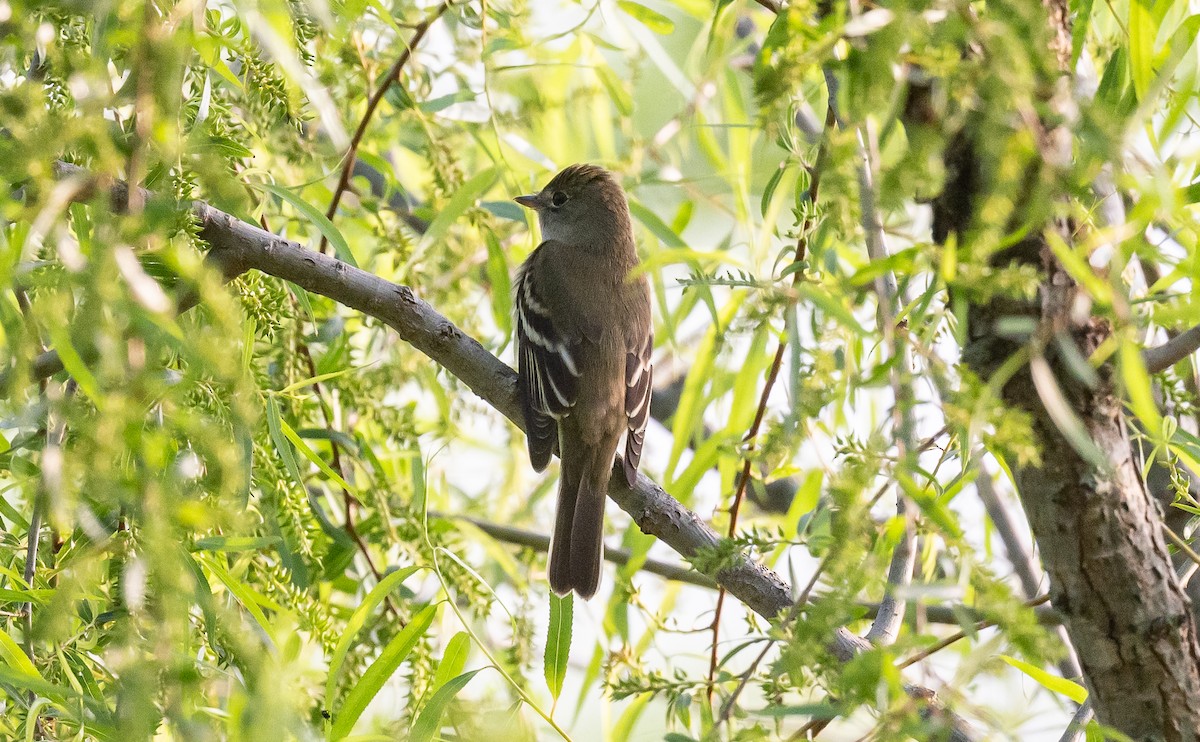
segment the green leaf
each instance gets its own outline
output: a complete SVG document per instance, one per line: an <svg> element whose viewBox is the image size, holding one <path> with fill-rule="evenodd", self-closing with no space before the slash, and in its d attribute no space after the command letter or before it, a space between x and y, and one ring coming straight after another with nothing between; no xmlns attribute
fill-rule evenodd
<svg viewBox="0 0 1200 742"><path fill-rule="evenodd" d="M1081 704L1087 700L1088 692L1084 686L1067 679L1053 675L1039 668L1007 655L1000 655L1000 659L1015 668L1019 670L1050 691L1064 695L1076 703Z"/></svg>
<svg viewBox="0 0 1200 742"><path fill-rule="evenodd" d="M397 586L422 567L410 566L389 573L370 591L348 620L342 633L341 637L330 658L326 684L325 702L327 707L331 705L334 689L347 653L369 616Z"/></svg>
<svg viewBox="0 0 1200 742"><path fill-rule="evenodd" d="M470 651L470 635L463 630L454 635L447 644L437 668L431 689L435 692L453 678L462 673L464 667Z"/></svg>
<svg viewBox="0 0 1200 742"><path fill-rule="evenodd" d="M272 626L263 612L262 605L277 611L278 607L257 593L244 582L235 577L219 562L215 559L210 557L202 557L199 561L220 580L234 597L254 619L262 629L265 635L270 636Z"/></svg>
<svg viewBox="0 0 1200 742"><path fill-rule="evenodd" d="M1072 54L1069 68L1074 70L1078 61L1090 27L1092 10L1094 0L1072 0L1071 5L1072 19Z"/></svg>
<svg viewBox="0 0 1200 742"><path fill-rule="evenodd" d="M627 83L619 79L607 64L599 63L593 68L612 102L622 116L630 116L633 112L633 100L627 88Z"/></svg>
<svg viewBox="0 0 1200 742"><path fill-rule="evenodd" d="M240 143L230 137L212 135L200 142L194 149L199 152L211 151L233 159L249 158L253 156L253 152Z"/></svg>
<svg viewBox="0 0 1200 742"><path fill-rule="evenodd" d="M297 487L303 490L305 485L293 452L282 430L282 419L278 403L274 395L267 394L266 405L268 431L285 468L295 481Z"/></svg>
<svg viewBox="0 0 1200 742"><path fill-rule="evenodd" d="M675 232L653 212L634 199L629 199L628 203L631 213L658 238L669 247L676 248L687 248L688 246L679 235Z"/></svg>
<svg viewBox="0 0 1200 742"><path fill-rule="evenodd" d="M615 742L624 742L630 739L635 724L645 710L650 700L655 696L651 693L642 693L626 708L615 724L609 739Z"/></svg>
<svg viewBox="0 0 1200 742"><path fill-rule="evenodd" d="M53 589L22 589L0 588L0 603L22 603L31 602L40 605L46 605L49 601L57 592Z"/></svg>
<svg viewBox="0 0 1200 742"><path fill-rule="evenodd" d="M308 220L312 223L333 247L338 258L357 269L358 265L345 238L330 220L320 211L303 199L292 190L266 183L251 183L252 187L265 191L274 195L290 204Z"/></svg>
<svg viewBox="0 0 1200 742"><path fill-rule="evenodd" d="M321 374L295 382L278 391L277 394L284 395L310 385L317 384L330 379L340 377L357 369L352 367L348 367L339 370Z"/></svg>
<svg viewBox="0 0 1200 742"><path fill-rule="evenodd" d="M867 332L841 300L837 299L824 289L810 282L802 282L796 286L797 292L804 298L814 304L828 316L836 320L859 335L866 335Z"/></svg>
<svg viewBox="0 0 1200 742"><path fill-rule="evenodd" d="M618 6L629 15L652 31L661 35L667 35L673 32L675 27L673 21L664 15L645 6L630 0L618 0Z"/></svg>
<svg viewBox="0 0 1200 742"><path fill-rule="evenodd" d="M1095 467L1106 469L1110 466L1108 458L1088 433L1084 425L1063 393L1051 368L1044 356L1039 353L1032 356L1029 361L1032 380L1049 416L1077 453Z"/></svg>
<svg viewBox="0 0 1200 742"><path fill-rule="evenodd" d="M54 323L47 328L54 347L58 354L64 368L76 382L78 386L93 403L100 407L103 400L100 396L97 382L87 366L72 344L68 325L64 323Z"/></svg>
<svg viewBox="0 0 1200 742"><path fill-rule="evenodd" d="M349 484L340 474L336 472L319 456L311 449L286 421L280 418L279 422L283 435L313 464L340 487L350 492L356 492L356 488Z"/></svg>
<svg viewBox="0 0 1200 742"><path fill-rule="evenodd" d="M764 216L766 215L773 196L776 189L787 170L787 162L781 162L769 180L763 191L760 206L760 214Z"/></svg>
<svg viewBox="0 0 1200 742"><path fill-rule="evenodd" d="M567 671L572 633L573 605L573 596L569 594L563 597L551 594L549 603L550 615L544 654L544 672L547 685L555 704L560 696Z"/></svg>
<svg viewBox="0 0 1200 742"><path fill-rule="evenodd" d="M425 251L443 238L451 226L466 210L474 205L481 195L493 185L498 175L497 169L493 167L484 170L465 182L432 221L421 239L418 250Z"/></svg>
<svg viewBox="0 0 1200 742"><path fill-rule="evenodd" d="M195 551L212 551L231 552L254 551L278 546L281 542L280 538L275 536L253 537L221 536L213 536L197 539L191 548Z"/></svg>
<svg viewBox="0 0 1200 742"><path fill-rule="evenodd" d="M411 730L409 738L410 742L430 742L441 728L441 720L447 706L457 693L461 691L474 676L486 667L459 675L443 685L433 696L419 715Z"/></svg>
<svg viewBox="0 0 1200 742"><path fill-rule="evenodd" d="M392 638L372 664L367 668L362 677L348 693L340 709L335 712L328 739L341 740L348 736L368 705L411 652L432 623L437 611L437 605L429 605L423 609L399 632Z"/></svg>
<svg viewBox="0 0 1200 742"><path fill-rule="evenodd" d="M818 503L821 489L824 479L824 471L817 468L808 475L794 496L784 520L786 530L784 534L790 536L795 533L800 517L814 510Z"/></svg>
<svg viewBox="0 0 1200 742"><path fill-rule="evenodd" d="M0 629L0 660L20 674L34 680L44 681L43 677L12 637L2 629Z"/></svg>
<svg viewBox="0 0 1200 742"><path fill-rule="evenodd" d="M499 217L523 224L526 224L526 212L518 205L511 201L483 201L479 203L482 208Z"/></svg>
<svg viewBox="0 0 1200 742"><path fill-rule="evenodd" d="M510 271L504 250L493 230L487 229L484 236L487 248L486 274L489 282L492 302L493 319L506 338L510 336L512 331L512 304Z"/></svg>
<svg viewBox="0 0 1200 742"><path fill-rule="evenodd" d="M1154 75L1153 64L1154 41L1157 30L1152 18L1152 0L1129 0L1127 24L1129 35L1129 43L1130 65L1134 87L1139 101L1144 101Z"/></svg>
<svg viewBox="0 0 1200 742"><path fill-rule="evenodd" d="M428 100L421 103L416 106L422 111L430 114L436 113L456 103L472 101L476 98L475 93L469 90L460 90L453 93Z"/></svg>
<svg viewBox="0 0 1200 742"><path fill-rule="evenodd" d="M702 430L702 416L708 402L704 390L709 386L717 352L717 344L720 328L727 327L742 305L747 295L743 292L734 292L722 308L722 313L718 322L708 328L692 357L692 365L685 379L679 402L673 417L672 428L674 440L665 471L666 477L673 477L682 454L698 431ZM691 492L676 491L674 482L668 482L665 488L686 504Z"/></svg>
<svg viewBox="0 0 1200 742"><path fill-rule="evenodd" d="M1151 435L1155 435L1162 430L1162 418L1154 398L1151 380L1140 351L1136 344L1126 339L1122 339L1119 346L1119 365L1132 410L1144 424Z"/></svg>

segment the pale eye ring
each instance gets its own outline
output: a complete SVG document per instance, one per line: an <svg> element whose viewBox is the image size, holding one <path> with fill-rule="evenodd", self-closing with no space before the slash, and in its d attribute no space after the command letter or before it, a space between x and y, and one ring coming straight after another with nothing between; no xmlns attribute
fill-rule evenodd
<svg viewBox="0 0 1200 742"><path fill-rule="evenodd" d="M561 207L568 201L569 197L564 191L556 191L553 195L551 201L553 207Z"/></svg>

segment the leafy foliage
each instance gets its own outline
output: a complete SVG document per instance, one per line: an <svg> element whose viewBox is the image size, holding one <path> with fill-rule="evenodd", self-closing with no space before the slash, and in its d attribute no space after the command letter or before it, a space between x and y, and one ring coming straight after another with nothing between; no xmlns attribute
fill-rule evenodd
<svg viewBox="0 0 1200 742"><path fill-rule="evenodd" d="M851 5L794 1L776 15L756 4L723 2L455 3L444 11L401 0L51 3L0 0L0 325L5 394L0 412L0 738L337 739L356 734L505 739L653 735L677 740L782 738L817 719L881 739L935 738L945 720L910 695L900 664L956 629L924 622L921 607L952 606L969 638L922 664L943 702L984 730L1015 735L1066 723L1080 687L1050 674L1065 650L1020 595L973 496L976 481L1045 456L1023 416L959 364L970 302L1002 298L1015 308L1005 333L1024 341L1032 329L1019 307L1038 297L1034 272L989 262L1047 216L1071 221L1080 238L1058 255L1116 331L1112 355L1147 443L1169 467L1178 507L1197 514L1182 468L1200 460L1193 362L1150 377L1136 352L1143 338L1197 324L1196 181L1197 19L1183 2L1076 3L1072 55L1096 70L1095 93L1071 112L1074 160L1044 163L1047 80L1056 68L1041 2ZM195 199L315 249L324 239L342 260L414 289L488 349L511 360L509 275L533 247L535 228L507 198L541 185L556 168L582 159L606 163L623 177L656 299L657 377L679 400L649 441L643 468L724 534L744 459L754 465L736 534L695 563L710 574L747 551L787 577L808 600L772 623L727 600L709 675L714 591L655 577L646 560L673 557L610 507L609 543L629 550L626 566L605 573L612 594L587 606L546 597L543 554L468 519L545 531L554 485L527 470L522 436L380 323L279 279L250 272L225 284L211 267L188 205ZM984 147L977 235L942 247L931 243L924 204L942 189L948 143L968 125ZM894 640L842 663L828 645L840 627L864 634L907 526L896 501L908 503L917 550L909 619ZM364 109L420 22L431 29L365 126L341 208L325 215ZM779 342L788 344L755 446L744 440ZM1129 211L1110 224L1092 184L1110 172ZM878 209L890 256L867 256L867 207ZM1030 704L998 701L1026 675L1045 687ZM881 322L879 285L897 283L896 327ZM113 208L106 185L114 178L149 188ZM59 159L83 166L98 183L53 177ZM895 420L907 393L919 425L909 441ZM65 369L43 380L34 360L52 346ZM874 187L862 186L863 152L876 157ZM911 365L893 354L893 337L911 352ZM1084 377L1108 357L1076 364ZM1125 278L1140 263L1146 286Z"/></svg>

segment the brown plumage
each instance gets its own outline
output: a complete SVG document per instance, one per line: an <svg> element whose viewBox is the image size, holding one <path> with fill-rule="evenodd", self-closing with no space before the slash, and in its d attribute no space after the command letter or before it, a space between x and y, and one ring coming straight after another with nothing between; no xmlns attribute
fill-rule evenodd
<svg viewBox="0 0 1200 742"><path fill-rule="evenodd" d="M515 199L537 211L544 240L519 269L514 287L519 378L531 464L542 472L556 449L562 460L557 513L551 548L549 573L551 588L560 595L573 590L586 600L596 592L601 571L604 504L615 454L623 434L626 439L623 471L630 486L635 483L649 410L652 370L650 359L653 345L648 281L629 277L638 262L627 203L622 189L605 169L590 165L575 165L562 170L540 193Z"/></svg>

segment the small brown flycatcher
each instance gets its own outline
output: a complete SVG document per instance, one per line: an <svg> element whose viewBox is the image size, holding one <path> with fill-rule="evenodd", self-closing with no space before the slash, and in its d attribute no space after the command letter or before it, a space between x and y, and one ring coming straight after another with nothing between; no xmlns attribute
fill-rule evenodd
<svg viewBox="0 0 1200 742"><path fill-rule="evenodd" d="M519 379L531 464L539 472L544 470L555 449L562 458L557 511L549 562L550 586L560 596L573 590L587 600L597 591L602 563L604 505L615 454L623 434L627 435L622 467L629 486L635 485L650 406L653 344L649 286L645 276L629 276L638 263L629 209L621 187L606 169L581 163L564 169L539 193L514 199L537 212L543 240L518 271L514 288Z"/></svg>

